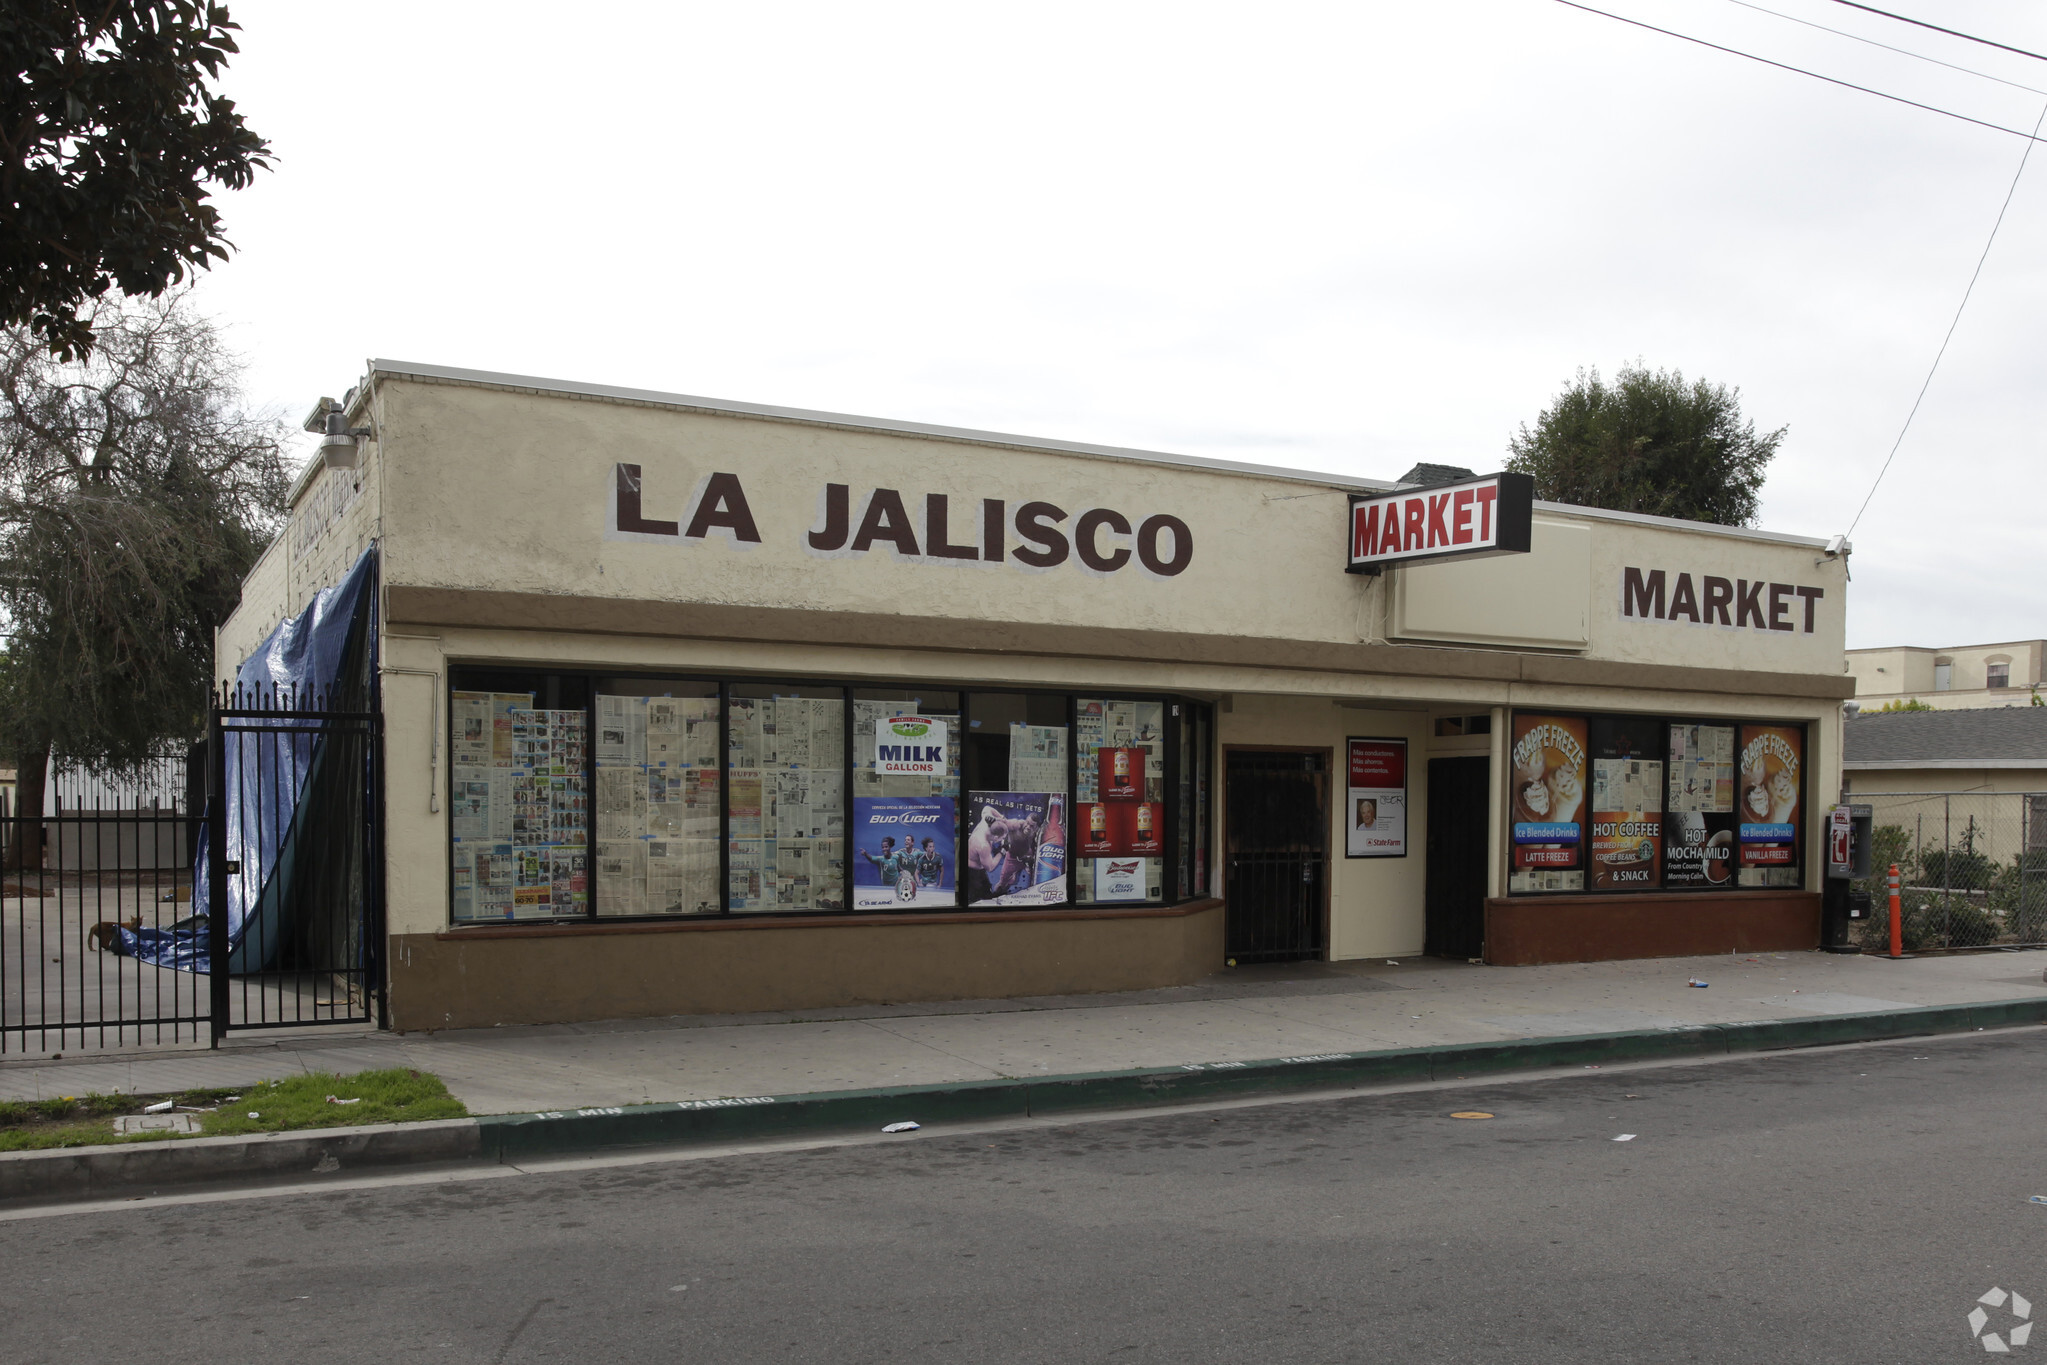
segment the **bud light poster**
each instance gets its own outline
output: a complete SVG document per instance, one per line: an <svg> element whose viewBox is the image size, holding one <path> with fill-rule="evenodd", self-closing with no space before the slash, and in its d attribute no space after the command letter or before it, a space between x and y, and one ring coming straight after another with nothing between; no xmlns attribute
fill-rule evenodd
<svg viewBox="0 0 2047 1365"><path fill-rule="evenodd" d="M951 797L856 797L854 801L854 908L878 910L912 907L951 908L956 904L956 871L955 802Z"/></svg>
<svg viewBox="0 0 2047 1365"><path fill-rule="evenodd" d="M1094 861L1094 897L1096 901L1143 901L1148 899L1150 891L1145 860L1138 858L1123 859L1099 858Z"/></svg>
<svg viewBox="0 0 2047 1365"><path fill-rule="evenodd" d="M969 792L968 813L971 824L967 839L967 897L970 907L1060 905L1066 901L1066 798L1063 793Z"/></svg>

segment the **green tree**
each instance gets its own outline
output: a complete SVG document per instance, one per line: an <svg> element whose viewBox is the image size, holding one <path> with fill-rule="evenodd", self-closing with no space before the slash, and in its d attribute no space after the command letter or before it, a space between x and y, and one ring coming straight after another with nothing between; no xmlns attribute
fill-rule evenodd
<svg viewBox="0 0 2047 1365"><path fill-rule="evenodd" d="M268 161L268 145L247 127L232 102L210 88L236 47L227 8L207 0L7 0L0 14L0 254L0 326L26 326L63 359L78 358L94 341L87 306L114 287L131 296L153 297L229 252L207 185L242 189Z"/></svg>
<svg viewBox="0 0 2047 1365"><path fill-rule="evenodd" d="M1893 699L1876 709L1876 713L1933 712L1936 708L1915 698Z"/></svg>
<svg viewBox="0 0 2047 1365"><path fill-rule="evenodd" d="M1533 475L1539 499L1730 525L1753 524L1766 471L1788 428L1761 435L1741 416L1738 390L1701 380L1686 381L1679 371L1651 371L1638 364L1620 369L1609 383L1595 370L1580 370L1576 378L1537 419L1533 429L1524 424L1509 442L1509 469Z"/></svg>
<svg viewBox="0 0 2047 1365"><path fill-rule="evenodd" d="M0 609L6 616L10 642L0 670L0 748L17 756L19 815L37 819L49 760L108 770L135 764L167 743L195 739L203 728L215 630L238 602L239 583L283 521L289 482L283 459L283 427L274 417L249 411L240 396L238 367L209 321L191 311L181 290L156 300L103 302L92 313L93 343L86 360L60 361L24 326L0 330ZM37 860L36 850L16 848L7 855L14 865Z"/></svg>

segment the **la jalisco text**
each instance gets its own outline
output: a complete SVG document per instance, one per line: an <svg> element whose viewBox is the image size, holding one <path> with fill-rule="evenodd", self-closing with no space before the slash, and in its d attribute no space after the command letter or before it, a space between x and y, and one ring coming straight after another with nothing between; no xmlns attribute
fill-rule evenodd
<svg viewBox="0 0 2047 1365"><path fill-rule="evenodd" d="M1072 558L1096 573L1112 573L1134 562L1148 574L1167 578L1185 571L1194 553L1191 531L1181 518L1161 513L1135 520L1112 508L1092 507L1073 513L1048 501L1030 500L1011 507L1004 499L984 498L956 509L947 494L924 493L918 515L910 510L918 497L887 488L872 488L856 503L849 485L829 483L823 489L817 524L806 536L806 549L822 556L861 554L883 547L907 558L1020 564L1035 569L1053 569ZM762 539L738 475L719 471L701 478L677 520L647 517L641 466L619 462L615 468L608 539L701 541L720 531L739 546L759 545Z"/></svg>

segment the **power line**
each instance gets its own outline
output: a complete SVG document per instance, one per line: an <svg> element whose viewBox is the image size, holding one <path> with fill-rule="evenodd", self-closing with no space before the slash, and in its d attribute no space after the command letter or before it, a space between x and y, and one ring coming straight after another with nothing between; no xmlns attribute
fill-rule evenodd
<svg viewBox="0 0 2047 1365"><path fill-rule="evenodd" d="M2038 60L2047 61L2047 56L1972 35L1873 7L1853 0L1835 0L1836 3L1905 23Z"/></svg>
<svg viewBox="0 0 2047 1365"><path fill-rule="evenodd" d="M1845 534L1851 536L1896 456L1949 345L1990 252L2027 163L2036 137L2028 142L1987 241L1928 373L1894 444L1855 517ZM2041 117L2036 120L2035 135L2047 121L2047 107L2043 107Z"/></svg>
<svg viewBox="0 0 2047 1365"><path fill-rule="evenodd" d="M1729 0L1730 3L1794 23L1933 64L1958 72L1975 76L2039 95L2047 95L2047 91L2028 86L1978 70L1943 61L1925 54L1883 43L1865 36L1834 28L1743 0Z"/></svg>
<svg viewBox="0 0 2047 1365"><path fill-rule="evenodd" d="M1569 0L1555 0L1559 4L1732 55L1916 108L2031 141L2041 141L2036 132L2031 134L1952 111L1852 83L1681 33Z"/></svg>

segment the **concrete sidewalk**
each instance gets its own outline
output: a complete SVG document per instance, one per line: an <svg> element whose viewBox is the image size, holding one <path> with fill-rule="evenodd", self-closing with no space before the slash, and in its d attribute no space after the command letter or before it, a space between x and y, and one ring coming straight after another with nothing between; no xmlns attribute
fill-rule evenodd
<svg viewBox="0 0 2047 1365"><path fill-rule="evenodd" d="M159 1093L200 1086L236 1086L295 1073L407 1066L435 1073L478 1115L753 1096L807 1094L1112 1071L1863 1013L1928 1006L2047 999L2047 950L1891 960L1814 953L1764 954L1532 967L1485 967L1424 958L1231 969L1193 986L1131 993L917 1004L399 1035L324 1029L289 1035L238 1035L221 1049L157 1050L46 1060L0 1061L0 1098L23 1099L101 1092Z"/></svg>

